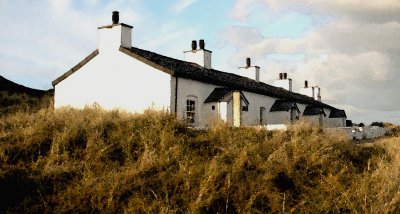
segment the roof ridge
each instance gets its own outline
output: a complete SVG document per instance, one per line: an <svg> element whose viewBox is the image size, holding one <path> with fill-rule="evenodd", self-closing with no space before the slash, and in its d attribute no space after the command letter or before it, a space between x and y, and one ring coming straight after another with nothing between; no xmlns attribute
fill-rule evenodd
<svg viewBox="0 0 400 214"><path fill-rule="evenodd" d="M315 100L312 98L305 95L290 91L262 82L258 82L252 79L245 77L236 74L218 70L211 68L205 68L195 63L185 61L160 54L147 50L132 46L131 48L123 48L133 52L143 57L148 59L161 66L168 66L163 64L162 60L170 60L174 62L173 65L167 63L163 63L171 67L175 66L180 67L176 64L181 63L186 66L191 66L201 71L188 71L182 69L173 75L180 76L190 79L194 79L199 81L208 82L212 81L223 87L230 87L222 83L225 81L219 81L214 79L210 79L210 77L216 77L215 73L216 74L225 75L225 77L230 77L234 79L231 83L235 82L234 87L240 90L246 90L250 92L272 96L281 99L286 99L306 104L310 104L317 105L328 108L333 109L337 109L322 102ZM251 87L246 87L243 82L247 82ZM191 76L187 73L193 72L193 76ZM152 55L146 57L145 54ZM209 78L206 81L205 77ZM159 58L164 58L161 60L157 58ZM203 72L203 74L199 73Z"/></svg>

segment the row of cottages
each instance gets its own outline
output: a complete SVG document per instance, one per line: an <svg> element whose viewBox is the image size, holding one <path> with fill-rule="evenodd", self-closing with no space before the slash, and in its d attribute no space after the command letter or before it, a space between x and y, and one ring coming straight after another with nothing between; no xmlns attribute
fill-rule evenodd
<svg viewBox="0 0 400 214"><path fill-rule="evenodd" d="M204 40L199 40L199 48L196 41L192 42L191 50L184 52L184 60L179 60L131 46L131 33L133 27L119 22L118 12L113 12L113 24L104 26L98 28L99 37L98 48L77 65L52 82L55 90L54 102L55 108L66 106L82 108L88 105L96 104L106 109L121 109L133 112L142 112L149 107L157 109L169 110L179 118L185 120L192 126L205 127L218 118L233 126L249 126L260 125L281 126L305 118L326 127L340 127L345 126L346 116L345 112L319 101L320 93L318 88L308 87L307 83L300 91L301 94L292 92L292 80L288 78L286 73L281 73L273 86L260 81L260 67L252 66L249 59L244 67L239 68L242 76L212 69L211 62L212 51L206 49Z"/></svg>

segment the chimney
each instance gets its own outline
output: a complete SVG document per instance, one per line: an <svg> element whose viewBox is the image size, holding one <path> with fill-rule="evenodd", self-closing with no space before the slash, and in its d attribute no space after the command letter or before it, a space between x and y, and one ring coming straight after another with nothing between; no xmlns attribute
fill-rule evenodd
<svg viewBox="0 0 400 214"><path fill-rule="evenodd" d="M315 86L315 96L316 94L315 99L321 102L321 90L319 86Z"/></svg>
<svg viewBox="0 0 400 214"><path fill-rule="evenodd" d="M292 79L288 78L288 77L287 73L279 73L279 79L278 79L274 81L274 85L275 87L279 87L289 91L292 91Z"/></svg>
<svg viewBox="0 0 400 214"><path fill-rule="evenodd" d="M205 43L203 39L199 40L199 45L201 50L204 50L205 48Z"/></svg>
<svg viewBox="0 0 400 214"><path fill-rule="evenodd" d="M192 41L191 50L189 51L184 51L184 60L186 61L195 63L206 68L211 69L211 54L212 52L206 49L205 48L205 43L203 39L199 40L199 45L200 49L197 49L197 41L195 40Z"/></svg>
<svg viewBox="0 0 400 214"><path fill-rule="evenodd" d="M112 14L112 20L113 24L118 24L119 22L119 12L117 11L113 11Z"/></svg>
<svg viewBox="0 0 400 214"><path fill-rule="evenodd" d="M314 87L309 87L307 79L304 83L304 88L300 88L299 91L299 93L310 97L314 99L315 99L315 91Z"/></svg>
<svg viewBox="0 0 400 214"><path fill-rule="evenodd" d="M112 23L113 24L104 26L98 27L98 31L99 39L98 43L99 51L101 52L118 51L121 46L127 48L131 48L131 40L132 28L134 27L121 23L119 23L119 12L117 11L113 11L112 14Z"/></svg>
<svg viewBox="0 0 400 214"><path fill-rule="evenodd" d="M246 66L242 67L238 67L240 73L239 73L240 75L254 80L258 82L259 82L260 78L260 67L258 66L251 66L251 60L250 58L246 58Z"/></svg>
<svg viewBox="0 0 400 214"><path fill-rule="evenodd" d="M192 49L192 51L196 51L197 49L197 41L195 40L193 40L191 45Z"/></svg>

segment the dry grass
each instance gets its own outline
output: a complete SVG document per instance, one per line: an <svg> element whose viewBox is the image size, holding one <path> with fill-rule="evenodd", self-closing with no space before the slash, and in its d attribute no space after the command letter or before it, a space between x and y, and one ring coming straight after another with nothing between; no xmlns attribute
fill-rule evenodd
<svg viewBox="0 0 400 214"><path fill-rule="evenodd" d="M44 109L34 113L19 112L0 118L0 212L21 213L53 212L158 213L274 213L280 212L309 213L331 212L378 213L400 212L400 138L396 136L388 137L371 144L355 145L337 133L328 133L305 124L286 132L273 132L248 128L232 128L219 123L207 130L192 130L166 113L149 111L137 116L116 111L106 113L99 109L70 110L66 109L56 111Z"/></svg>

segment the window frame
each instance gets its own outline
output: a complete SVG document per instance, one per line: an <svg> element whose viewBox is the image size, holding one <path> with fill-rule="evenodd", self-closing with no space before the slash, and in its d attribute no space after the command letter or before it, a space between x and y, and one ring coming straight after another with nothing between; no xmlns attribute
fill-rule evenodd
<svg viewBox="0 0 400 214"><path fill-rule="evenodd" d="M196 124L197 122L197 113L198 115L197 107L198 103L197 100L198 100L196 96L188 95L190 96L186 96L185 103L184 111L184 115L185 121L189 124Z"/></svg>

